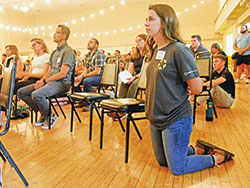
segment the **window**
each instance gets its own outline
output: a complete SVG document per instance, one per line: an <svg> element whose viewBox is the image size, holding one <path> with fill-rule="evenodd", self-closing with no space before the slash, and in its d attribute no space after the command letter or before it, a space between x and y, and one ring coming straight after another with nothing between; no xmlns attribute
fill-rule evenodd
<svg viewBox="0 0 250 188"><path fill-rule="evenodd" d="M233 36L233 32L232 34L228 34L226 37L226 54L228 55L232 55L233 53L233 45L234 41Z"/></svg>

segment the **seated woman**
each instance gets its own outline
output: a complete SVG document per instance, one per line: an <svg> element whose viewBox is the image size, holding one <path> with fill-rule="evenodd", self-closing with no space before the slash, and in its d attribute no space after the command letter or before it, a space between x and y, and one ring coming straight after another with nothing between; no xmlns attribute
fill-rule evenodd
<svg viewBox="0 0 250 188"><path fill-rule="evenodd" d="M136 92L138 81L138 77L139 77L145 54L147 53L146 44L147 35L143 34L141 34L136 37L136 47L128 66L128 71L134 76L129 79L128 79L126 83L124 83L122 82L119 88L119 93L118 98L133 98L135 97L137 90ZM108 117L109 116L113 118L113 120L118 120L116 113L108 113ZM120 118L124 117L125 114L119 114Z"/></svg>
<svg viewBox="0 0 250 188"><path fill-rule="evenodd" d="M18 48L14 45L8 45L5 47L7 58L13 55L16 55L17 61L16 77L16 82L21 79L22 79L23 75L23 63L20 57ZM4 66L8 67L9 65L7 64Z"/></svg>
<svg viewBox="0 0 250 188"><path fill-rule="evenodd" d="M228 58L226 54L220 47L218 43L213 43L211 46L211 52L213 56L219 54L224 55L226 58L226 62L225 66L228 67Z"/></svg>
<svg viewBox="0 0 250 188"><path fill-rule="evenodd" d="M49 63L48 65L49 59L49 51L47 46L44 40L37 38L33 38L31 41L31 47L34 51L35 55L33 59L32 60L31 66L28 72L23 72L23 78L17 82L16 83L14 93L16 93L19 88L32 84L39 80L43 77L48 70L49 68Z"/></svg>
<svg viewBox="0 0 250 188"><path fill-rule="evenodd" d="M128 70L133 76L125 83L122 82L121 85L119 92L119 98L134 98L136 93L135 94L138 82L138 79L137 79L140 75L140 73L143 62L144 57L147 52L145 45L147 35L143 34L141 34L136 37L136 49L134 54L132 54L132 57L128 66Z"/></svg>

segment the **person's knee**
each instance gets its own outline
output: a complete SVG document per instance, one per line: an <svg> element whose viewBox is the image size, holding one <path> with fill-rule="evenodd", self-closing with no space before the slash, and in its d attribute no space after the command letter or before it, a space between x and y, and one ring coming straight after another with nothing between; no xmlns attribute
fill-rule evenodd
<svg viewBox="0 0 250 188"><path fill-rule="evenodd" d="M158 164L161 166L168 167L167 162L165 161L161 161L157 160Z"/></svg>
<svg viewBox="0 0 250 188"><path fill-rule="evenodd" d="M33 92L32 91L31 96L32 100L37 101L41 100L42 98L46 98L42 95L41 94L41 93L37 91L39 90L37 90Z"/></svg>
<svg viewBox="0 0 250 188"><path fill-rule="evenodd" d="M24 92L22 88L21 88L17 90L17 96L20 98L22 98L24 94Z"/></svg>
<svg viewBox="0 0 250 188"><path fill-rule="evenodd" d="M184 169L182 170L183 169L179 169L175 166L172 166L169 168L172 174L177 176L178 175L183 175L184 173Z"/></svg>
<svg viewBox="0 0 250 188"><path fill-rule="evenodd" d="M84 84L82 85L92 85L90 79L84 79L82 83Z"/></svg>

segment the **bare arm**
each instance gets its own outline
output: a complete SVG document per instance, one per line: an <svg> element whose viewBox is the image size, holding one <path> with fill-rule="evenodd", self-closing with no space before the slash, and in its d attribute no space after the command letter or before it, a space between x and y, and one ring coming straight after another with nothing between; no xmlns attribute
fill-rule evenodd
<svg viewBox="0 0 250 188"><path fill-rule="evenodd" d="M235 42L233 45L233 49L237 51L238 52L240 50L237 46Z"/></svg>
<svg viewBox="0 0 250 188"><path fill-rule="evenodd" d="M212 82L212 87L214 87L227 81L226 80L224 77L220 77L216 79L213 79ZM203 87L204 86L210 87L210 81L203 83Z"/></svg>
<svg viewBox="0 0 250 188"><path fill-rule="evenodd" d="M188 87L190 88L188 88L190 91L192 96L192 94L200 94L202 90L202 83L200 78L198 77L196 78L192 78L194 79L187 80Z"/></svg>
<svg viewBox="0 0 250 188"><path fill-rule="evenodd" d="M100 75L101 67L102 66L95 66L95 70L91 72L87 73L86 74L87 70L87 68L85 72L84 70L84 73L81 75L83 79L84 78L94 76Z"/></svg>
<svg viewBox="0 0 250 188"><path fill-rule="evenodd" d="M42 73L31 73L33 72L24 73L24 75L29 77L30 79L30 77L33 78L42 78L45 74L46 76L47 71L48 73L49 67L49 63L45 63L45 65Z"/></svg>
<svg viewBox="0 0 250 188"><path fill-rule="evenodd" d="M134 63L132 62L130 62L128 68L128 70L133 76L134 72Z"/></svg>
<svg viewBox="0 0 250 188"><path fill-rule="evenodd" d="M63 64L61 67L60 71L59 72L55 74L50 77L46 78L46 82L57 81L55 80L60 80L66 77L67 74L70 69L70 66L66 64Z"/></svg>
<svg viewBox="0 0 250 188"><path fill-rule="evenodd" d="M16 77L17 79L21 79L24 75L23 74L23 62L19 59L17 62Z"/></svg>
<svg viewBox="0 0 250 188"><path fill-rule="evenodd" d="M250 41L249 43L243 50L242 48L243 53L250 49Z"/></svg>

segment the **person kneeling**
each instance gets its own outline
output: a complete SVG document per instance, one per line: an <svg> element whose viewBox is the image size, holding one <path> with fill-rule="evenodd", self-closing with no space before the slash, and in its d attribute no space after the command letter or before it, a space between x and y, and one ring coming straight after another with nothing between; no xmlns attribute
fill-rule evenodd
<svg viewBox="0 0 250 188"><path fill-rule="evenodd" d="M212 86L211 93L214 102L217 107L227 108L231 107L234 101L235 97L235 85L234 80L232 75L228 69L225 65L226 60L224 55L219 54L213 56L213 68L214 70L212 76ZM207 98L208 97L200 97L197 99L198 103L198 104L202 104ZM204 86L210 87L210 81L207 81L203 83L203 87Z"/></svg>

